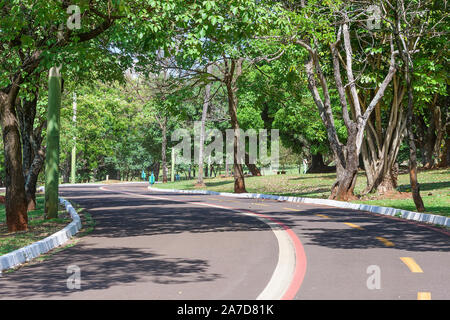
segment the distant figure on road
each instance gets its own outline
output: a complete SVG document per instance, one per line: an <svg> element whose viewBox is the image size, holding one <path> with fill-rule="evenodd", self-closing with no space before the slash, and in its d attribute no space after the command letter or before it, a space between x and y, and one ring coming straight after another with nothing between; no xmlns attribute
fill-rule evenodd
<svg viewBox="0 0 450 320"><path fill-rule="evenodd" d="M155 177L152 171L150 178L149 176L149 181L150 185L153 185L155 182Z"/></svg>

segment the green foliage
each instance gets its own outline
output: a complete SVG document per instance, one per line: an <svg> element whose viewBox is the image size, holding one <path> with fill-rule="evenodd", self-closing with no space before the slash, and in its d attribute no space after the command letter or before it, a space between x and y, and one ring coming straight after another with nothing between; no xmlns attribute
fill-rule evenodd
<svg viewBox="0 0 450 320"><path fill-rule="evenodd" d="M139 106L131 101L117 83L109 85L98 82L92 87L85 86L76 88L77 97L77 117L76 128L72 122L72 95L65 95L64 106L61 113L63 132L61 138L61 162L70 162L70 153L76 136L77 156L77 179L81 181L89 181L93 179L105 179L106 174L114 174L116 170L122 171L138 170L148 166L152 159L148 158L148 154L143 152L144 134L143 126L147 124L149 120Z"/></svg>

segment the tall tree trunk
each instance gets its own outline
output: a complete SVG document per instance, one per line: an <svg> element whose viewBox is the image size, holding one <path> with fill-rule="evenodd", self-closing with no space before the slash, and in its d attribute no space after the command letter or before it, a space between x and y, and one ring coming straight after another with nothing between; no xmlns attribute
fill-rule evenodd
<svg viewBox="0 0 450 320"><path fill-rule="evenodd" d="M404 34L401 28L401 24L400 19L404 18L404 8L398 5L399 12L396 12L396 19L394 27L394 33L396 42L399 49L399 53L404 64L404 72L406 83L406 88L408 96L407 115L407 129L410 155L409 162L410 183L411 187L412 195L417 211L421 212L426 211L420 193L420 186L417 177L417 151L413 129L413 106L414 102L412 78L414 70L413 59L410 51L413 46L414 40L408 35Z"/></svg>
<svg viewBox="0 0 450 320"><path fill-rule="evenodd" d="M14 105L19 88L13 88L8 92L0 91L0 122L2 127L4 148L6 173L6 197L5 201L6 219L7 226L9 232L22 231L27 230L28 226L28 222L27 207L25 189L25 183L22 164L22 154L20 136L20 131Z"/></svg>
<svg viewBox="0 0 450 320"><path fill-rule="evenodd" d="M34 158L34 154L32 145L31 141L33 133L33 124L35 119L37 99L37 92L36 92L32 101L17 101L17 107L16 105L17 114L20 126L22 147L22 159L23 173L25 180L25 189L27 201L27 211L35 210L36 206L35 196L35 192L31 192L27 187L27 179L30 173L32 163Z"/></svg>
<svg viewBox="0 0 450 320"><path fill-rule="evenodd" d="M417 210L420 212L424 212L425 210L424 204L420 194L420 186L418 182L417 175L417 152L415 142L414 134L412 126L413 124L413 89L411 81L412 71L407 63L406 78L407 87L408 95L408 125L407 127L409 140L410 158L409 162L410 180L411 187L413 199Z"/></svg>
<svg viewBox="0 0 450 320"><path fill-rule="evenodd" d="M41 119L40 123L37 128L33 128L36 116L36 109L38 97L38 89L33 93L34 97L31 101L22 101L22 103L17 105L17 109L22 141L23 169L25 180L25 190L27 201L27 211L36 210L36 188L38 176L43 166L45 159L45 149L42 145L42 130L46 124L45 120Z"/></svg>
<svg viewBox="0 0 450 320"><path fill-rule="evenodd" d="M404 96L405 90L404 86L399 85L397 77L393 77L393 95L388 124L380 139L378 129L375 130L374 126L369 119L362 147L362 156L367 179L367 186L363 192L363 194L376 190L380 193L385 193L394 190L397 185L397 181L398 169L396 163L398 152L406 130L407 119L401 105Z"/></svg>
<svg viewBox="0 0 450 320"><path fill-rule="evenodd" d="M210 91L211 87L209 82L205 87L205 92L204 96L202 113L199 144L199 157L198 161L199 165L198 179L196 185L201 187L205 186L203 179L203 174L204 154L205 132L206 120L208 109L210 101ZM211 68L209 65L207 72L211 72Z"/></svg>
<svg viewBox="0 0 450 320"><path fill-rule="evenodd" d="M237 89L236 84L237 77L242 73L242 67L243 59L232 59L229 73L225 76L225 82L227 90L228 104L230 119L231 126L234 131L233 154L234 189L234 193L246 193L245 180L243 171L242 164L238 158L238 154L240 137L239 128L240 128L237 116L237 108L238 102L236 94Z"/></svg>

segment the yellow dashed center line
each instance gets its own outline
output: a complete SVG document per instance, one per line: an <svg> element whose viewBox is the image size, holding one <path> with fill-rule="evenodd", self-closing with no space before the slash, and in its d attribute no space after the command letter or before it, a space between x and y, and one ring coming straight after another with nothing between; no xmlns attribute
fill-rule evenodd
<svg viewBox="0 0 450 320"><path fill-rule="evenodd" d="M330 217L326 215L321 214L317 214L315 215L323 218L331 219L330 218Z"/></svg>
<svg viewBox="0 0 450 320"><path fill-rule="evenodd" d="M416 263L414 259L410 257L400 257L401 261L409 268L411 272L416 273L423 273L423 271L420 266Z"/></svg>
<svg viewBox="0 0 450 320"><path fill-rule="evenodd" d="M302 210L291 208L283 208L283 209L291 211L302 211Z"/></svg>
<svg viewBox="0 0 450 320"><path fill-rule="evenodd" d="M381 237L376 237L376 239L383 243L386 246L390 247L394 246L394 243L390 241L385 238Z"/></svg>
<svg viewBox="0 0 450 320"><path fill-rule="evenodd" d="M418 292L417 295L417 300L431 300L431 293L429 292Z"/></svg>
<svg viewBox="0 0 450 320"><path fill-rule="evenodd" d="M251 203L254 205L267 206L266 204L258 203Z"/></svg>
<svg viewBox="0 0 450 320"><path fill-rule="evenodd" d="M359 229L360 230L364 230L364 228L358 225L351 223L343 223L353 228Z"/></svg>

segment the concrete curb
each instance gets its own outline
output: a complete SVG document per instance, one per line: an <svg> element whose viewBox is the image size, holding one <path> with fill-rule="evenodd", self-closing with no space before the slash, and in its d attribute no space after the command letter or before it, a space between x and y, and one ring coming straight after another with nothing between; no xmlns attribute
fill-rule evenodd
<svg viewBox="0 0 450 320"><path fill-rule="evenodd" d="M307 198L288 196L280 196L263 194L249 193L243 193L239 194L219 192L204 190L189 190L167 189L153 188L149 186L148 189L154 191L159 191L194 194L202 194L217 195L229 197L240 198L267 199L291 202L325 205L340 208L371 212L391 216L400 217L404 219L410 220L448 227L450 227L450 217L440 216L441 215L428 214L392 208L363 204L358 204L340 201L324 199Z"/></svg>
<svg viewBox="0 0 450 320"><path fill-rule="evenodd" d="M62 198L59 198L59 203L65 205L66 210L72 218L72 222L59 231L42 240L36 242L27 246L1 256L0 257L0 272L15 267L31 260L51 250L64 244L74 235L80 230L82 226L80 218L70 202Z"/></svg>

